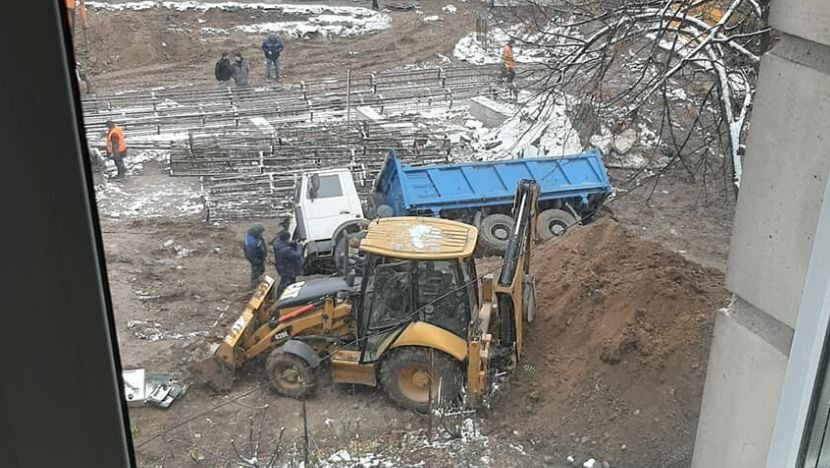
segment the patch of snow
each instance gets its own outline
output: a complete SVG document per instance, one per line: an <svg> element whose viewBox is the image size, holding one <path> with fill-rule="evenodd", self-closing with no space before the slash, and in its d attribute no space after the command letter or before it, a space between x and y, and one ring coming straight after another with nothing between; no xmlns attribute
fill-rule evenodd
<svg viewBox="0 0 830 468"><path fill-rule="evenodd" d="M433 245L435 240L439 238L440 233L432 227L426 224L419 224L409 228L410 239L413 246L419 250L424 250L429 244L429 248L433 250L437 248L437 246Z"/></svg>
<svg viewBox="0 0 830 468"><path fill-rule="evenodd" d="M430 22L443 21L443 18L437 15L430 15L432 16L427 16L423 18L423 21L426 22Z"/></svg>
<svg viewBox="0 0 830 468"><path fill-rule="evenodd" d="M584 462L582 466L584 467L582 468L594 468L596 461L594 458L590 458Z"/></svg>
<svg viewBox="0 0 830 468"><path fill-rule="evenodd" d="M668 91L667 95L669 99L680 100L688 100L688 97L684 89L680 88L676 88Z"/></svg>
<svg viewBox="0 0 830 468"><path fill-rule="evenodd" d="M525 94L525 102L518 112L491 131L479 136L478 146L480 155L489 160L514 158L520 156L528 157L559 156L581 153L583 149L577 132L565 112L566 108L564 104L539 96L530 98Z"/></svg>
<svg viewBox="0 0 830 468"><path fill-rule="evenodd" d="M327 461L335 463L342 462L351 462L352 459L348 451L344 449L342 449L329 457Z"/></svg>
<svg viewBox="0 0 830 468"><path fill-rule="evenodd" d="M374 13L369 17L358 17L347 15L337 15L325 14L311 17L304 21L286 21L236 26L234 30L252 34L259 34L276 33L288 37L304 39L318 35L326 38L337 37L352 37L367 34L372 32L389 28L391 19L388 15Z"/></svg>
<svg viewBox="0 0 830 468"><path fill-rule="evenodd" d="M358 16L371 16L377 14L373 10L363 7L333 6L317 4L313 5L260 3L226 2L174 1L140 1L113 3L98 1L88 1L85 5L89 8L108 11L122 11L127 10L138 11L156 8L180 11L237 10L252 10L279 11L287 15L316 15L327 14Z"/></svg>
<svg viewBox="0 0 830 468"><path fill-rule="evenodd" d="M457 12L457 8L453 5L451 4L447 4L449 5L445 5L442 9L443 12L451 14L455 14Z"/></svg>
<svg viewBox="0 0 830 468"><path fill-rule="evenodd" d="M495 28L489 32L486 39L487 48L477 33L471 33L463 37L457 42L453 52L454 57L472 64L479 65L502 63L502 50L510 38L519 39L513 47L514 59L517 63L540 63L550 60L550 54L565 54L569 49L566 36L579 37L577 32L570 30L563 30L557 26L546 27L539 31L532 33L524 33L520 25L505 29Z"/></svg>
<svg viewBox="0 0 830 468"><path fill-rule="evenodd" d="M201 34L207 36L216 36L227 35L229 34L227 30L219 28L207 27L201 27Z"/></svg>

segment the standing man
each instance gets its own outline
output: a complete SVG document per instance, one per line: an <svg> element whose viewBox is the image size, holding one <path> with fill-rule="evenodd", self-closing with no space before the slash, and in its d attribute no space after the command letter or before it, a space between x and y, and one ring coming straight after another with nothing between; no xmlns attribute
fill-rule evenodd
<svg viewBox="0 0 830 468"><path fill-rule="evenodd" d="M250 70L250 65L248 61L242 57L241 52L237 52L234 56L235 60L233 64L233 77L237 87L244 87L248 86Z"/></svg>
<svg viewBox="0 0 830 468"><path fill-rule="evenodd" d="M502 52L502 56L504 67L503 75L508 83L512 83L515 76L515 63L512 45L513 47L514 41L512 37L505 46Z"/></svg>
<svg viewBox="0 0 830 468"><path fill-rule="evenodd" d="M270 79L272 64L274 68L274 78L276 82L280 82L280 76L281 72L280 67L280 55L284 47L283 43L280 38L275 35L269 35L263 42L261 48L265 56L266 62L265 78L267 83Z"/></svg>
<svg viewBox="0 0 830 468"><path fill-rule="evenodd" d="M124 161L127 151L127 147L124 135L122 129L118 126L114 124L112 120L107 119L106 124L108 130L106 134L106 140L107 156L112 157L115 163L117 171L116 179L123 179L126 175L126 169Z"/></svg>
<svg viewBox="0 0 830 468"><path fill-rule="evenodd" d="M67 10L68 22L71 37L74 37L74 28L75 10L75 6L76 0L65 0L66 10Z"/></svg>
<svg viewBox="0 0 830 468"><path fill-rule="evenodd" d="M227 52L223 52L221 58L215 63L215 77L221 88L227 87L234 74L234 70Z"/></svg>
<svg viewBox="0 0 830 468"><path fill-rule="evenodd" d="M295 242L289 242L290 236L288 230L281 230L273 243L273 247L277 272L280 277L280 282L275 296L279 298L286 287L296 282L296 277L302 274L302 261L301 246Z"/></svg>
<svg viewBox="0 0 830 468"><path fill-rule="evenodd" d="M263 238L263 234L265 229L261 224L255 224L249 228L243 242L243 246L245 257L249 261L251 269L250 288L253 289L257 287L261 276L264 274L267 255L267 248Z"/></svg>

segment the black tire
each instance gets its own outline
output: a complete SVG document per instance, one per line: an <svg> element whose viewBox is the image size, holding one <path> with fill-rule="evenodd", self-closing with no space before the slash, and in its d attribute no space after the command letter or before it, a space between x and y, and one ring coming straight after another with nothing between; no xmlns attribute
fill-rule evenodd
<svg viewBox="0 0 830 468"><path fill-rule="evenodd" d="M439 402L444 405L452 401L459 395L461 386L461 369L457 361L450 356L440 351L417 347L404 347L393 350L383 363L381 369L381 384L391 399L403 407L421 412L427 412L429 408L429 382L432 381L432 396L435 407ZM430 356L432 352L432 367L434 374L430 373Z"/></svg>
<svg viewBox="0 0 830 468"><path fill-rule="evenodd" d="M273 390L285 396L301 399L310 396L316 387L316 374L313 368L302 357L275 349L268 357L266 364L266 370L270 385Z"/></svg>
<svg viewBox="0 0 830 468"><path fill-rule="evenodd" d="M544 211L538 215L536 223L537 236L543 241L562 235L569 229L575 228L577 224L576 218L569 212L559 209L550 209Z"/></svg>
<svg viewBox="0 0 830 468"><path fill-rule="evenodd" d="M514 225L513 220L510 216L503 214L492 214L482 218L479 234L479 240L485 250L492 254L503 255L506 249Z"/></svg>

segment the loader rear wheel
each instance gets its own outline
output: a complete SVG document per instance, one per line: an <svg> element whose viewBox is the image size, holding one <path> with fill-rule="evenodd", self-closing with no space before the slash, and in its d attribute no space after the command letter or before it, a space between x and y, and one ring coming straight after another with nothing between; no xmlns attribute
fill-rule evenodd
<svg viewBox="0 0 830 468"><path fill-rule="evenodd" d="M440 351L415 347L407 347L393 350L391 355L384 361L381 370L381 380L383 387L391 399L402 406L420 412L428 412L430 403L430 392L433 400L433 406L443 405L454 399L460 393L460 369L457 362L450 356ZM432 352L432 366L429 358Z"/></svg>
<svg viewBox="0 0 830 468"><path fill-rule="evenodd" d="M313 391L315 387L315 377L314 369L304 359L299 356L275 350L269 356L266 362L266 369L271 388L275 391L283 395L294 398L304 398L310 395Z"/></svg>
<svg viewBox="0 0 830 468"><path fill-rule="evenodd" d="M503 255L506 249L514 224L513 220L510 216L503 214L490 214L482 219L479 234L479 238L481 243L490 253L498 255Z"/></svg>
<svg viewBox="0 0 830 468"><path fill-rule="evenodd" d="M577 220L572 214L560 209L550 209L544 211L538 215L536 225L537 235L543 241L562 235L569 229L573 229L577 225Z"/></svg>

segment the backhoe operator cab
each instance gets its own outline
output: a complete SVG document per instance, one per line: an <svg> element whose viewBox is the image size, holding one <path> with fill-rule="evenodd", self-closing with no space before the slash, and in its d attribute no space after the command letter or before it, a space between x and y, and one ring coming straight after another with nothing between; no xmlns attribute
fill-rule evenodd
<svg viewBox="0 0 830 468"><path fill-rule="evenodd" d="M474 226L441 218L409 217L380 218L371 222L362 234L358 248L362 255L360 283L354 273L342 278L311 279L290 285L276 302L269 299L274 279L265 278L222 342L210 347L211 358L199 364L206 376L215 376L214 383L231 384L234 370L257 357L267 355L265 366L271 387L284 395L303 398L315 390L317 371L327 367L334 382L382 387L397 404L422 412L464 396L466 405L477 406L488 395L496 376L510 369L520 360L524 322L532 320L534 295L529 253L534 243L538 187L534 181L522 181L517 188L513 211L515 221L499 273L477 278L473 255L479 231Z"/></svg>
<svg viewBox="0 0 830 468"><path fill-rule="evenodd" d="M431 397L434 401L456 395L461 387L471 318L478 313L479 298L473 254L477 232L476 227L449 220L413 217L380 218L371 223L359 248L365 255L365 270L358 302L355 306L361 365L371 365L378 372L379 382L393 400L409 408L425 410Z"/></svg>

